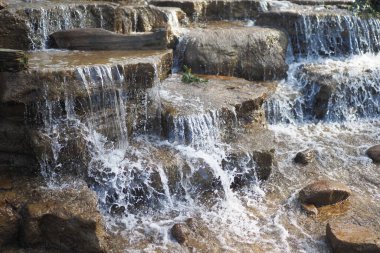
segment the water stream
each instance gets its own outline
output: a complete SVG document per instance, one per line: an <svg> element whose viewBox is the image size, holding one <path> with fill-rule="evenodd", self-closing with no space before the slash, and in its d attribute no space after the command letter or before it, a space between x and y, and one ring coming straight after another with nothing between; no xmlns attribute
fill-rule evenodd
<svg viewBox="0 0 380 253"><path fill-rule="evenodd" d="M236 140L225 138L220 111L200 108L196 113L180 114L164 119L161 104L164 94L156 65L153 87L136 89L134 81L125 77L123 63L85 64L74 65L75 78L82 95L78 99L65 81L61 84L65 93L59 100L64 102L51 101L49 87L44 87L46 92L45 103L38 104L43 124L39 131L51 141L51 151L41 157L42 172L54 184L63 167L69 166L63 163L65 154L82 156L76 169L86 166L85 175L98 195L100 206L108 227L120 240L115 248L128 252L183 252L184 248L173 240L169 231L175 223L183 223L190 217L203 227L197 250L204 253L211 248L218 252L331 252L323 239L324 229L320 222L310 219L301 211L296 194L305 184L320 178L336 179L349 185L354 192L353 205L361 208L361 219L367 219L380 226L380 207L376 204L380 199L380 171L364 154L366 149L380 141L379 122L380 105L380 56L375 54L379 51L380 21L372 19L363 22L356 17L335 16L321 19L303 18L301 23L296 24L297 39L289 56L290 65L286 79L281 81L272 97L264 104L269 131L273 137L277 164L268 181L261 181L255 176L251 177L248 184L238 189L232 187L238 175L256 173L257 164L251 161L249 146L237 145L246 153L237 160L238 165L226 169L225 163L236 148ZM68 7L58 7L54 15L41 8L36 15L29 14L35 48L44 48L48 36L53 30L92 26L104 27L101 8L93 10L98 16L96 24L86 24L90 10L73 11ZM307 148L315 150L318 156L314 164L303 167L294 164L292 160L296 153ZM243 132L247 142L259 141L255 133L245 132L236 124L236 132ZM62 19L68 23L57 23L50 16L65 15ZM168 18L173 25L179 26L178 20L173 19L173 11L169 11ZM84 146L85 153L76 154L73 147ZM168 134L167 138L161 134L164 126ZM132 62L130 58L122 62ZM32 20L37 15L39 20Z"/></svg>

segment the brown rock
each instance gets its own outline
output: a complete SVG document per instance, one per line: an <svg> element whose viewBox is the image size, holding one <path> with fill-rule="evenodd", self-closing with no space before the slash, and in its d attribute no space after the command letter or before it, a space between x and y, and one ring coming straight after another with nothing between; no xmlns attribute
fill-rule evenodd
<svg viewBox="0 0 380 253"><path fill-rule="evenodd" d="M18 50L6 49L0 49L0 72L8 71L11 72L16 72L21 71L27 69L28 61L28 59L26 55L23 51Z"/></svg>
<svg viewBox="0 0 380 253"><path fill-rule="evenodd" d="M334 253L380 253L380 231L373 231L370 229L359 225L344 223L328 223L326 228L326 232L327 238L332 247Z"/></svg>
<svg viewBox="0 0 380 253"><path fill-rule="evenodd" d="M380 163L380 145L376 145L370 148L366 151L366 155L373 160L374 163Z"/></svg>
<svg viewBox="0 0 380 253"><path fill-rule="evenodd" d="M22 244L30 248L38 248L42 246L47 249L60 249L64 252L82 252L97 253L104 252L105 243L105 233L101 216L97 208L97 200L95 194L85 186L79 189L51 190L42 190L35 193L36 199L31 201L25 206L21 212L23 221L21 231L22 236L20 239Z"/></svg>
<svg viewBox="0 0 380 253"><path fill-rule="evenodd" d="M310 149L306 149L306 150L299 152L297 154L294 159L294 162L297 163L304 165L306 165L314 161L315 157L315 151Z"/></svg>
<svg viewBox="0 0 380 253"><path fill-rule="evenodd" d="M171 233L174 238L178 243L183 244L188 240L188 237L190 233L188 230L187 226L184 224L175 224L171 229Z"/></svg>
<svg viewBox="0 0 380 253"><path fill-rule="evenodd" d="M12 207L7 204L3 202L4 203L0 203L0 249L6 244L16 239L17 234L19 229L19 224L20 218L16 211L12 209Z"/></svg>
<svg viewBox="0 0 380 253"><path fill-rule="evenodd" d="M301 203L309 204L313 204L317 207L334 204L342 201L348 198L351 194L351 190L345 185L339 182L328 180L320 180L306 186L300 191L299 196Z"/></svg>
<svg viewBox="0 0 380 253"><path fill-rule="evenodd" d="M318 214L318 209L314 206L316 205L310 204L301 204L302 208L308 215L312 215L317 216Z"/></svg>
<svg viewBox="0 0 380 253"><path fill-rule="evenodd" d="M75 50L131 50L154 49L165 49L168 43L167 38L167 32L163 30L152 33L125 35L115 33L99 28L85 28L81 29L77 29L55 32L51 36L54 40L54 47Z"/></svg>

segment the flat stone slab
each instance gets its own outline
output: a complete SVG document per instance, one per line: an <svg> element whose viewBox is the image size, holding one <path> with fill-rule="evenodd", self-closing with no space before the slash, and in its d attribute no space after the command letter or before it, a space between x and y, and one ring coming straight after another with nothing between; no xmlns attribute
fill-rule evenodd
<svg viewBox="0 0 380 253"><path fill-rule="evenodd" d="M259 109L262 103L275 89L275 84L270 82L258 82L254 83L243 79L231 77L202 75L209 82L203 83L191 83L189 84L181 82L181 74L174 74L162 82L160 92L161 102L164 108L166 108L168 113L174 116L186 116L213 110L220 110L224 108L231 110L235 110L238 116L243 107L243 104L250 102L256 102L256 108Z"/></svg>
<svg viewBox="0 0 380 253"><path fill-rule="evenodd" d="M351 223L334 222L327 224L326 231L327 238L331 245L334 253L355 253L359 252L368 253L375 253L380 252L380 231L373 231L372 229Z"/></svg>
<svg viewBox="0 0 380 253"><path fill-rule="evenodd" d="M194 73L231 76L240 77L249 80L258 80L256 81L280 79L286 76L287 66L285 62L285 57L287 45L287 36L279 30L259 27L243 27L237 26L226 28L192 29L186 36L179 47L178 52L183 52L183 64L191 68Z"/></svg>
<svg viewBox="0 0 380 253"><path fill-rule="evenodd" d="M118 34L99 28L85 28L81 29L76 29L56 32L51 35L54 41L54 48L77 50L158 50L166 49L168 44L167 35L167 31L163 30L155 32L141 33L129 35Z"/></svg>
<svg viewBox="0 0 380 253"><path fill-rule="evenodd" d="M74 97L87 97L98 89L110 88L137 89L145 89L153 86L155 78L165 78L171 70L172 58L172 50L164 50L162 51L98 51L94 52L62 51L39 51L30 53L29 58L29 70L16 73L2 73L0 76L1 83L0 102L5 103L13 102L16 103L25 103L34 102L37 100L58 100L65 97L64 93L71 92Z"/></svg>
<svg viewBox="0 0 380 253"><path fill-rule="evenodd" d="M208 79L208 83L196 83L188 84L181 82L181 75L173 75L162 83L160 91L161 115L162 135L171 141L177 141L187 144L198 141L206 143L220 137L219 134L223 133L224 137L227 138L228 133L233 131L238 125L249 125L254 124L261 125L264 115L261 107L266 98L274 91L275 84L271 83L254 83L238 78L211 76L203 76Z"/></svg>

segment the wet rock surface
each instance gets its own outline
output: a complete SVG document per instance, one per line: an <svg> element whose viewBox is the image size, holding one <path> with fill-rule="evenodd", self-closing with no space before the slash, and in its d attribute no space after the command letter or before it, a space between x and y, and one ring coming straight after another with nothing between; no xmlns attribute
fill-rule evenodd
<svg viewBox="0 0 380 253"><path fill-rule="evenodd" d="M85 29L78 29L55 32L51 35L54 41L53 43L55 48L75 50L148 50L158 50L166 49L168 44L166 31L159 31L152 33L129 35L124 35L118 34L98 28L93 28L91 29L87 28Z"/></svg>
<svg viewBox="0 0 380 253"><path fill-rule="evenodd" d="M373 160L374 163L380 163L380 145L376 145L370 148L366 151L366 155Z"/></svg>
<svg viewBox="0 0 380 253"><path fill-rule="evenodd" d="M12 188L1 188L0 193L0 247L7 252L53 252L105 252L107 240L103 220L97 208L97 199L95 194L82 181L72 188L50 189L42 187L43 183L42 178L34 176L28 176L24 173L20 175L19 172L11 171L2 171L2 179L12 181Z"/></svg>
<svg viewBox="0 0 380 253"><path fill-rule="evenodd" d="M327 223L326 232L327 238L332 247L334 253L357 253L362 252L371 253L380 252L380 240L379 231L374 231L371 229L364 226L359 225L350 223L337 222Z"/></svg>
<svg viewBox="0 0 380 253"><path fill-rule="evenodd" d="M279 30L254 27L250 28L244 27L237 27L233 29L194 29L187 34L189 39L186 42L183 60L183 64L191 68L194 73L205 74L216 74L220 75L241 77L250 80L265 80L280 79L285 76L287 68L285 61L285 56L287 45L287 36Z"/></svg>
<svg viewBox="0 0 380 253"><path fill-rule="evenodd" d="M189 218L183 223L179 223L174 225L171 229L171 234L176 241L181 244L189 248L209 249L213 244L209 244L208 238L212 235L211 231L205 225L200 223L196 218Z"/></svg>
<svg viewBox="0 0 380 253"><path fill-rule="evenodd" d="M26 55L23 51L6 49L0 49L0 72L4 72L7 71L12 72L16 72L21 71L27 69L28 65L27 62L28 60Z"/></svg>
<svg viewBox="0 0 380 253"><path fill-rule="evenodd" d="M345 185L341 183L336 181L326 180L320 180L308 185L300 191L299 196L301 203L312 204L318 207L328 205L332 205L345 200L351 195L351 190Z"/></svg>

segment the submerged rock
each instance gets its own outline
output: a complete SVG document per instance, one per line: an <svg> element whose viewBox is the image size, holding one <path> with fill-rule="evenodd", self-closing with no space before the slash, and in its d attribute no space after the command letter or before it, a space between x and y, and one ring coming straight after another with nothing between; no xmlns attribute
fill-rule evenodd
<svg viewBox="0 0 380 253"><path fill-rule="evenodd" d="M250 80L267 80L280 79L286 76L287 66L285 62L285 57L287 45L287 36L279 30L266 28L254 27L237 27L233 29L229 28L211 29L194 29L187 34L187 40L185 39L183 63L192 69L194 73L205 74L210 74L241 77Z"/></svg>
<svg viewBox="0 0 380 253"><path fill-rule="evenodd" d="M306 165L314 161L316 154L315 155L315 150L307 149L303 151L297 153L294 159L294 162L297 163L304 165Z"/></svg>
<svg viewBox="0 0 380 253"><path fill-rule="evenodd" d="M328 223L326 228L326 232L327 238L329 242L332 247L334 253L380 253L380 231L374 231L368 228L359 225L347 223L339 223L335 222L333 223Z"/></svg>
<svg viewBox="0 0 380 253"><path fill-rule="evenodd" d="M300 191L299 196L301 203L308 204L312 204L318 207L328 205L332 205L345 200L351 195L351 190L345 185L341 183L336 181L326 180L320 180L306 186Z"/></svg>
<svg viewBox="0 0 380 253"><path fill-rule="evenodd" d="M366 155L373 160L374 163L380 163L380 145L376 145L370 148L366 151Z"/></svg>

